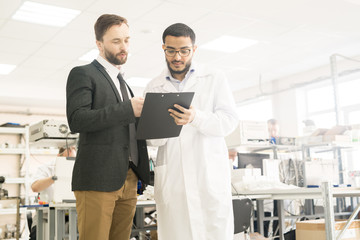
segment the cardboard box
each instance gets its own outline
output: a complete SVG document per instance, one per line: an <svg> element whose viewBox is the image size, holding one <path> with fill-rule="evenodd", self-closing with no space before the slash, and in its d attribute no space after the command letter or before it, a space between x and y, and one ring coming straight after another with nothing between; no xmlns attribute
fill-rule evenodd
<svg viewBox="0 0 360 240"><path fill-rule="evenodd" d="M323 128L319 128L315 130L310 136L320 136L325 134L329 129Z"/></svg>
<svg viewBox="0 0 360 240"><path fill-rule="evenodd" d="M345 143L351 143L351 137L347 135L324 135L323 137L323 141L326 142Z"/></svg>
<svg viewBox="0 0 360 240"><path fill-rule="evenodd" d="M351 129L351 127L349 126L343 126L337 125L339 126L335 126L324 133L324 135L341 135L345 133L346 131Z"/></svg>
<svg viewBox="0 0 360 240"><path fill-rule="evenodd" d="M295 140L295 145L301 146L302 145L311 144L315 144L322 143L323 141L323 136L321 135L319 136L311 136L297 137Z"/></svg>
<svg viewBox="0 0 360 240"><path fill-rule="evenodd" d="M232 240L269 240L269 238L266 238L259 233L255 232L256 233L246 233L246 234L243 232L239 233L234 235L234 239Z"/></svg>
<svg viewBox="0 0 360 240"><path fill-rule="evenodd" d="M270 238L265 238L264 236L259 233L255 232L256 233L250 233L250 239L253 240L267 240Z"/></svg>
<svg viewBox="0 0 360 240"><path fill-rule="evenodd" d="M312 220L297 222L296 225L296 240L326 240L325 221L324 219L319 219L317 220ZM341 239L344 240L355 240L360 239L360 220L354 220L349 227L344 233ZM338 235L345 225L347 221L341 220L336 220L335 225L335 237Z"/></svg>

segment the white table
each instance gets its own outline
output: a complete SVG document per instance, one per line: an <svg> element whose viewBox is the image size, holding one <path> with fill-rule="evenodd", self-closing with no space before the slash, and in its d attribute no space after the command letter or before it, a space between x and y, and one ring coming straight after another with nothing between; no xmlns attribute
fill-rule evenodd
<svg viewBox="0 0 360 240"><path fill-rule="evenodd" d="M305 199L323 199L324 203L324 208L327 240L335 240L335 223L333 205L333 197L360 197L360 188L355 188L347 187L343 188L335 187L330 187L329 183L326 182L322 184L321 188L310 188L284 189L265 190L245 191L241 191L240 195L246 196L257 201L258 221L258 228L261 234L264 234L264 200L278 200L278 206L279 229L280 239L283 240L284 236L285 225L284 200ZM351 222L351 218L359 212L360 206L358 206L354 211L352 215L349 219L349 223Z"/></svg>
<svg viewBox="0 0 360 240"><path fill-rule="evenodd" d="M37 208L37 216L38 220L37 231L37 239L40 240L62 240L65 235L65 213L68 212L69 214L69 240L77 240L77 226L76 203L54 203L56 204L51 204L47 207L41 207ZM147 201L138 201L136 206L136 210L135 223L137 227L134 231L136 232L156 229L156 226L144 226L144 207L155 207L155 201L149 200ZM48 217L48 230L49 236L47 237L44 236L44 223L43 218L46 213Z"/></svg>

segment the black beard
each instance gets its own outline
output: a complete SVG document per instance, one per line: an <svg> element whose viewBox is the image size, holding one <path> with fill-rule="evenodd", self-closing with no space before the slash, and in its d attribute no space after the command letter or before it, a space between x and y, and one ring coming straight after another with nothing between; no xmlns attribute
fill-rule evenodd
<svg viewBox="0 0 360 240"><path fill-rule="evenodd" d="M126 63L127 58L126 56L125 60L121 61L122 60L117 59L116 55L113 54L107 51L105 51L105 58L111 63L115 65L121 65L125 63Z"/></svg>
<svg viewBox="0 0 360 240"><path fill-rule="evenodd" d="M171 74L172 75L177 74L181 74L185 73L189 71L191 65L191 61L190 61L186 64L184 69L179 71L173 70L170 66L170 62L166 60L168 68Z"/></svg>

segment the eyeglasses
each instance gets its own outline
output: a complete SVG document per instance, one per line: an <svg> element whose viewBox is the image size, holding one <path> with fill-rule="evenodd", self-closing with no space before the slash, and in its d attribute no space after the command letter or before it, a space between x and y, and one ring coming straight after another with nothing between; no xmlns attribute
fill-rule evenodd
<svg viewBox="0 0 360 240"><path fill-rule="evenodd" d="M164 49L165 54L170 57L174 57L178 52L181 57L185 57L189 56L189 55L191 51L191 49L181 49L177 51L173 49Z"/></svg>

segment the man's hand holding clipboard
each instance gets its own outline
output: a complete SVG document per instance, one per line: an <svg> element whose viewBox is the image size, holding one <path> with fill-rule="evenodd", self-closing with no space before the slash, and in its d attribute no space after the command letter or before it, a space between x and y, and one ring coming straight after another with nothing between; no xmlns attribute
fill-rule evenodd
<svg viewBox="0 0 360 240"><path fill-rule="evenodd" d="M178 125L185 125L189 123L191 123L195 116L195 110L191 105L189 109L183 107L177 104L175 104L174 107L179 110L169 109L168 111L170 112L170 116L174 118L175 123Z"/></svg>
<svg viewBox="0 0 360 240"><path fill-rule="evenodd" d="M145 97L145 101L139 122L137 126L137 132L136 139L153 139L177 137L181 133L182 126L192 121L195 115L195 110L190 107L194 94L194 92L181 92L177 93L147 93Z"/></svg>

